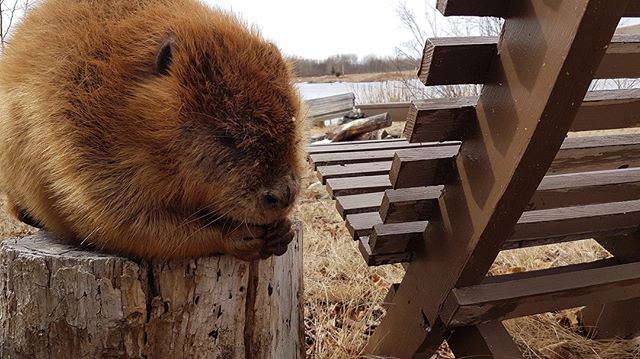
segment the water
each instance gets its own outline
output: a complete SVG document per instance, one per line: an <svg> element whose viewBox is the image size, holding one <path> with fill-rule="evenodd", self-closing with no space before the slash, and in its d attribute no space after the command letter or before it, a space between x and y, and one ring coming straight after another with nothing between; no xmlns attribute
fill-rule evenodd
<svg viewBox="0 0 640 359"><path fill-rule="evenodd" d="M390 81L370 82L350 83L346 82L324 83L296 83L302 98L305 100L347 93L355 93L357 103L375 103L386 102L409 101L414 94L409 94L407 90L408 86L414 89L421 91L426 90L418 80L410 80L406 81Z"/></svg>

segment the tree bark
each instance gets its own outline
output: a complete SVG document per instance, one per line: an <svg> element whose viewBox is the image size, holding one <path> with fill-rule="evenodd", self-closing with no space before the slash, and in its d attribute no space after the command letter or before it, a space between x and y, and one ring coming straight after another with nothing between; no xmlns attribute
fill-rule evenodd
<svg viewBox="0 0 640 359"><path fill-rule="evenodd" d="M297 236L284 256L251 263L244 262L228 256L218 256L186 261L152 263L92 252L56 241L43 232L19 240L7 240L0 245L0 358L303 358L302 228L298 222Z"/></svg>
<svg viewBox="0 0 640 359"><path fill-rule="evenodd" d="M332 139L332 142L338 142L351 139L357 136L388 127L392 125L391 119L387 113L377 115L352 121L348 123L335 128L327 134L327 138Z"/></svg>

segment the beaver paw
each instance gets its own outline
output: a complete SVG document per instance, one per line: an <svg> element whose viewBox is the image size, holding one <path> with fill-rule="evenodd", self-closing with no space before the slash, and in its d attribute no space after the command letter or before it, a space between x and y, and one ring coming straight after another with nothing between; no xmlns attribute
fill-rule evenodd
<svg viewBox="0 0 640 359"><path fill-rule="evenodd" d="M251 261L258 259L265 259L273 255L280 256L284 254L287 250L288 244L293 240L295 233L292 227L292 222L286 219L265 227L251 226L247 226L240 230L235 231L229 236L231 247L227 252L242 260Z"/></svg>

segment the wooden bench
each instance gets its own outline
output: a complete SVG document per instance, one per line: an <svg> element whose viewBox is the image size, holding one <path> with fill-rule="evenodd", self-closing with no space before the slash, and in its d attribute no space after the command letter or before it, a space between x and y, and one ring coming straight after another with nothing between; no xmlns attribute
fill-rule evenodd
<svg viewBox="0 0 640 359"><path fill-rule="evenodd" d="M583 325L594 327L594 337L629 336L640 331L640 162L640 133L565 135L572 132L640 127L640 90L614 90L587 92L592 78L640 78L640 36L612 36L621 16L640 16L640 1L566 0L555 2L521 1L440 0L437 7L446 15L499 16L506 18L501 42L493 38L463 38L429 39L419 75L426 85L484 84L480 97L423 100L411 104L403 140L309 146L309 159L336 202L338 210L369 266L404 262L407 269L403 282L390 288L388 312L365 349L365 354L406 358L428 358L446 338L456 357L515 358L522 356L500 322L504 319L587 305L581 314ZM594 238L615 257L599 261L537 271L487 277L488 270L500 251Z"/></svg>

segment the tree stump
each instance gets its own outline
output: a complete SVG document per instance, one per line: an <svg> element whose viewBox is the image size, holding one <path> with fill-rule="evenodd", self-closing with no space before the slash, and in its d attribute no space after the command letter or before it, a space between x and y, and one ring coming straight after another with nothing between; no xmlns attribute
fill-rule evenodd
<svg viewBox="0 0 640 359"><path fill-rule="evenodd" d="M0 246L0 358L303 358L302 228L297 223L297 235L284 256L251 263L244 262L228 256L217 256L182 262L149 263L112 255L96 253L54 240L43 232L21 239L4 241Z"/></svg>

